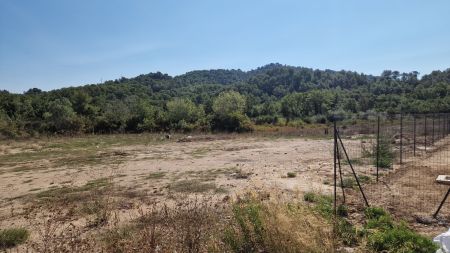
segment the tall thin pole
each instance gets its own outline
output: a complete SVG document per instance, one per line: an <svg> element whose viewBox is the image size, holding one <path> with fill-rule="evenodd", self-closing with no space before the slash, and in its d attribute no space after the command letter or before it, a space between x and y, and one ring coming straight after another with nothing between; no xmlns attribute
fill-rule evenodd
<svg viewBox="0 0 450 253"><path fill-rule="evenodd" d="M431 142L433 146L434 145L434 141L435 129L435 114L433 114L432 117L432 138Z"/></svg>
<svg viewBox="0 0 450 253"><path fill-rule="evenodd" d="M425 152L427 151L427 117L425 114L424 123L424 129L425 127L424 131L425 143L424 142Z"/></svg>
<svg viewBox="0 0 450 253"><path fill-rule="evenodd" d="M413 154L415 158L416 155L416 117L414 114L413 119Z"/></svg>
<svg viewBox="0 0 450 253"><path fill-rule="evenodd" d="M333 204L335 218L337 218L337 168L336 164L337 156L337 134L336 119L334 122L334 206Z"/></svg>
<svg viewBox="0 0 450 253"><path fill-rule="evenodd" d="M376 146L377 144L376 155L376 180L378 183L379 179L379 168L380 144L380 117L378 114L377 121L377 141Z"/></svg>
<svg viewBox="0 0 450 253"><path fill-rule="evenodd" d="M447 133L446 131L447 134L450 133L450 119L449 114L446 115L447 119Z"/></svg>
<svg viewBox="0 0 450 253"><path fill-rule="evenodd" d="M357 176L352 164L345 147L340 136L336 128L336 135L341 145L345 155L348 163L351 169L358 186L359 189L362 194L364 200L367 207L369 207L370 206L364 192ZM336 181L336 177L335 175L335 179ZM336 190L335 192L336 195ZM336 189L336 187L334 188Z"/></svg>
<svg viewBox="0 0 450 253"><path fill-rule="evenodd" d="M343 178L341 166L341 161L340 163L341 157L339 149L339 145L336 145L337 160L339 172L341 188L343 197L343 203L346 203L345 189L344 188Z"/></svg>
<svg viewBox="0 0 450 253"><path fill-rule="evenodd" d="M403 115L401 112L400 117L400 164L404 163L403 162Z"/></svg>
<svg viewBox="0 0 450 253"><path fill-rule="evenodd" d="M449 114L446 115L447 127L446 133L447 135L450 131L450 121Z"/></svg>

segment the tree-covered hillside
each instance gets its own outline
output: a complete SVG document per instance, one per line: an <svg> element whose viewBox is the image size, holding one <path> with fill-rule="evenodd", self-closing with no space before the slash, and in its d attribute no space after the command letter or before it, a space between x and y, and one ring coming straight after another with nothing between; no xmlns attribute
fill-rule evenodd
<svg viewBox="0 0 450 253"><path fill-rule="evenodd" d="M400 112L450 112L450 69L443 71L435 71L418 79L418 72L402 73L395 71L385 71L379 76L367 75L349 71L315 70L308 68L287 66L279 64L270 64L247 72L239 70L208 70L194 71L174 77L159 72L77 87L66 88L45 92L34 87L23 94L12 94L6 91L0 91L0 134L4 136L12 136L42 133L75 133L90 132L99 133L122 132L211 130L242 131L251 130L254 124L277 124L281 125L317 122L326 123L330 115L338 113L345 117L379 111L391 113Z"/></svg>

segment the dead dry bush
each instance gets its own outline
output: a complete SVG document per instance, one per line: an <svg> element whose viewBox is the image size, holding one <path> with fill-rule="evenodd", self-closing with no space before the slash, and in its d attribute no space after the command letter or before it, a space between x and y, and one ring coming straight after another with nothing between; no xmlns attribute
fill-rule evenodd
<svg viewBox="0 0 450 253"><path fill-rule="evenodd" d="M211 201L206 200L192 199L177 203L171 207L166 205L160 208L154 207L148 212L141 211L140 216L129 224L113 228L106 233L103 238L107 252L204 252L217 251L220 247L220 226L223 220L224 209L217 205L213 205Z"/></svg>
<svg viewBox="0 0 450 253"><path fill-rule="evenodd" d="M94 252L97 245L93 239L83 235L83 229L71 223L67 224L66 221L60 218L61 214L57 212L44 219L42 223L38 224L34 224L35 238L28 246L33 250L32 252L48 253L61 252Z"/></svg>

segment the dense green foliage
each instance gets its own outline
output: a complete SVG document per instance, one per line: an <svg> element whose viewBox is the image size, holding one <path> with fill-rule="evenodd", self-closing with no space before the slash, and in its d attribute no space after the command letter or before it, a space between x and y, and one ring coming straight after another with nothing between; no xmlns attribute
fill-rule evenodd
<svg viewBox="0 0 450 253"><path fill-rule="evenodd" d="M392 113L401 111L406 112L450 112L450 69L443 71L435 71L418 79L418 72L402 73L395 71L384 71L379 77L347 71L318 70L274 64L270 64L258 69L246 72L239 70L213 70L195 71L174 77L159 72L79 87L74 87L44 92L36 88L31 89L23 94L12 94L6 91L0 91L0 136L14 136L23 134L52 133L68 134L86 132L104 133L117 132L167 131L211 130L247 131L252 129L252 124L288 124L293 120L307 122L327 123L333 113L346 117L378 111Z"/></svg>

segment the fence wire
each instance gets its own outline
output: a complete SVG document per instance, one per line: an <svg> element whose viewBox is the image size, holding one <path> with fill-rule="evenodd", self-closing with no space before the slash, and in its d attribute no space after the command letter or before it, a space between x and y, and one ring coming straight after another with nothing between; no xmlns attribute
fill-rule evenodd
<svg viewBox="0 0 450 253"><path fill-rule="evenodd" d="M405 219L417 219L418 217L433 216L442 201L450 186L436 182L437 175L450 175L450 114L446 113L439 114L417 114L381 115L351 123L338 122L336 126L336 135L341 138L343 142L336 142L338 153L335 163L338 168L337 173L337 202L355 206L364 204L364 197L358 186L358 180L370 206L380 206ZM450 221L450 199L442 205L438 218ZM345 154L343 150L347 151L348 159ZM355 176L350 168L354 168ZM338 174L340 166L342 173Z"/></svg>

